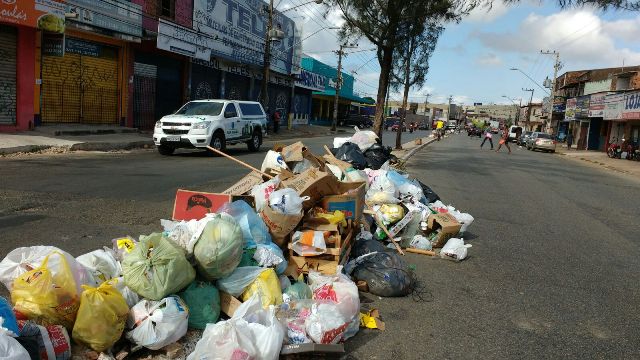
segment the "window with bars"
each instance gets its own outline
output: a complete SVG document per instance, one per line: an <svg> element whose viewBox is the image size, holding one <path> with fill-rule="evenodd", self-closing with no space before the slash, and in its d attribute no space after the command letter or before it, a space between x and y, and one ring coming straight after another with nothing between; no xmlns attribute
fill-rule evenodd
<svg viewBox="0 0 640 360"><path fill-rule="evenodd" d="M166 18L174 19L175 17L175 0L158 0L159 15Z"/></svg>

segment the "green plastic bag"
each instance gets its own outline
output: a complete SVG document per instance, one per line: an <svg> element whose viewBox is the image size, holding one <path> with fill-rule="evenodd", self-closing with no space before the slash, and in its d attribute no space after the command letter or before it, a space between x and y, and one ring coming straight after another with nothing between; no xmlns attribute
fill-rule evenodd
<svg viewBox="0 0 640 360"><path fill-rule="evenodd" d="M288 287L283 291L283 295L289 297L289 299L294 300L312 299L313 293L308 285L304 282L304 278L301 275L296 282Z"/></svg>
<svg viewBox="0 0 640 360"><path fill-rule="evenodd" d="M189 315L188 322L189 328L198 329L204 329L208 323L217 323L220 313L220 298L218 289L213 285L207 282L198 281L194 281L182 292L178 294L185 302L189 309Z"/></svg>
<svg viewBox="0 0 640 360"><path fill-rule="evenodd" d="M243 250L243 234L241 228L231 216L224 214L216 214L212 219L207 222L194 248L194 256L197 262L199 269L204 277L209 280L214 280L226 277L231 274L240 262Z"/></svg>
<svg viewBox="0 0 640 360"><path fill-rule="evenodd" d="M195 278L195 270L186 259L184 251L165 237L160 233L154 233L146 237L141 236L140 241L130 253L125 256L122 266L125 284L132 290L142 297L158 301L171 294L175 293L189 285Z"/></svg>

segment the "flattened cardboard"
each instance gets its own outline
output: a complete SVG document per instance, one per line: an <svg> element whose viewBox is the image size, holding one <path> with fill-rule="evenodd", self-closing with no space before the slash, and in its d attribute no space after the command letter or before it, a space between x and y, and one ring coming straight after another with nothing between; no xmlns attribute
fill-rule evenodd
<svg viewBox="0 0 640 360"><path fill-rule="evenodd" d="M354 182L352 183L338 183L336 194L324 196L321 200L321 205L323 209L329 212L333 212L337 210L344 211L346 219L351 219L357 224L361 218L364 206L365 192L365 182Z"/></svg>
<svg viewBox="0 0 640 360"><path fill-rule="evenodd" d="M267 226L274 242L280 247L284 247L288 236L295 228L299 223L303 216L301 213L299 216L279 213L272 210L269 206L265 206L260 213L260 215Z"/></svg>
<svg viewBox="0 0 640 360"><path fill-rule="evenodd" d="M404 217L391 228L389 230L390 234L395 238L396 235L408 224L412 221L414 217L419 215L420 213L421 212L409 211Z"/></svg>
<svg viewBox="0 0 640 360"><path fill-rule="evenodd" d="M255 172L251 172L246 175L240 180L224 191L222 194L233 195L243 195L249 193L254 186L264 182L260 173Z"/></svg>
<svg viewBox="0 0 640 360"><path fill-rule="evenodd" d="M431 214L428 218L427 227L429 232L435 231L436 229L441 228L441 232L435 240L434 248L438 248L444 246L447 240L457 235L460 231L461 225L451 214L445 213L438 213L436 214Z"/></svg>
<svg viewBox="0 0 640 360"><path fill-rule="evenodd" d="M285 162L295 162L304 160L303 152L306 148L303 143L299 141L293 144L286 146L282 148L281 153Z"/></svg>
<svg viewBox="0 0 640 360"><path fill-rule="evenodd" d="M220 297L220 303L221 311L228 316L232 317L235 312L242 303L241 301L229 294L223 291L219 291Z"/></svg>
<svg viewBox="0 0 640 360"><path fill-rule="evenodd" d="M286 178L282 177L282 186L294 189L301 196L309 196L310 200L305 201L302 205L306 211L310 208L324 196L341 193L339 191L339 184L337 180L334 176L315 168L309 168L300 174Z"/></svg>

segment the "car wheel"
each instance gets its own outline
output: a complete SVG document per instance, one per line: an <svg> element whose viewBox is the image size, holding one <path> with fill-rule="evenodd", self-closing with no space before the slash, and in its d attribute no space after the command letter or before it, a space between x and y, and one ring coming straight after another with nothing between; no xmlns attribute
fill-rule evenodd
<svg viewBox="0 0 640 360"><path fill-rule="evenodd" d="M219 151L225 151L226 147L224 135L221 131L216 131L212 136L210 143L210 146L215 149ZM215 153L212 154L215 156L220 156L219 154Z"/></svg>
<svg viewBox="0 0 640 360"><path fill-rule="evenodd" d="M160 154L165 156L169 156L173 154L176 148L164 145L160 145L157 149Z"/></svg>
<svg viewBox="0 0 640 360"><path fill-rule="evenodd" d="M255 152L259 151L260 147L262 143L262 134L260 130L256 129L253 133L250 141L248 143L247 141L248 148L250 151Z"/></svg>

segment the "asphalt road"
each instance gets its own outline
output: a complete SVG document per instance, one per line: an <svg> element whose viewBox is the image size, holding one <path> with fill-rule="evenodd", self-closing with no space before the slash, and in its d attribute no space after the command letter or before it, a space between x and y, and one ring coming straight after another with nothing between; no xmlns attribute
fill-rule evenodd
<svg viewBox="0 0 640 360"><path fill-rule="evenodd" d="M408 166L411 173L432 187L444 201L472 214L476 219L465 239L474 246L469 249L470 258L460 263L409 254L406 259L417 266L417 275L425 289L420 299L411 297L379 300L376 296L369 296L384 318L387 331L364 330L346 346L354 359L640 359L640 316L637 311L640 300L639 222L640 180L632 181L607 172L567 161L560 155L526 151L512 145L513 155L479 148L480 140L457 135L435 143L413 157Z"/></svg>
<svg viewBox="0 0 640 360"><path fill-rule="evenodd" d="M379 309L387 327L386 331L363 330L345 345L350 359L405 359L604 358L638 358L640 325L637 309L640 303L638 253L640 184L609 173L565 160L561 156L515 149L512 155L479 148L479 141L459 134L432 144L412 158L407 170L431 187L447 202L473 215L476 219L465 239L471 243L470 258L460 263L411 254L406 259L415 266L420 289L413 297L381 299L366 293L361 300ZM78 255L109 244L110 239L120 236L146 234L160 229L159 219L170 217L176 188L218 192L228 187L248 171L227 160L195 152L164 158L152 150L118 154L96 153L0 159L0 256L19 246L51 244ZM251 154L242 147L233 147L230 153L258 167L265 153ZM322 145L330 143L331 138L300 139L319 154ZM391 143L394 132L384 137L385 145ZM403 135L407 141L423 132Z"/></svg>

